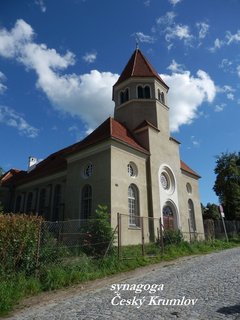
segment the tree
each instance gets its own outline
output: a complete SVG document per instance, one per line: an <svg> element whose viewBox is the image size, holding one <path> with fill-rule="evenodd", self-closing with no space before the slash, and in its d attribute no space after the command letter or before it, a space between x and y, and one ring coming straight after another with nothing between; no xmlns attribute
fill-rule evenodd
<svg viewBox="0 0 240 320"><path fill-rule="evenodd" d="M202 211L203 215L204 220L205 219L210 219L217 220L221 217L220 216L218 205L211 203L213 204L209 203L205 206L207 207L204 207Z"/></svg>
<svg viewBox="0 0 240 320"><path fill-rule="evenodd" d="M113 236L113 231L111 227L110 219L110 215L108 212L107 206L103 205L98 205L98 206L91 218L86 220L81 228L81 233L82 235L81 240L82 248L83 252L87 254L92 256L99 257L103 256L108 248L112 245L111 241Z"/></svg>
<svg viewBox="0 0 240 320"><path fill-rule="evenodd" d="M214 171L216 175L216 180L213 189L219 198L221 204L223 205L226 218L230 220L235 219L240 219L240 153L233 152L235 153L222 153L219 157L217 155L216 166Z"/></svg>

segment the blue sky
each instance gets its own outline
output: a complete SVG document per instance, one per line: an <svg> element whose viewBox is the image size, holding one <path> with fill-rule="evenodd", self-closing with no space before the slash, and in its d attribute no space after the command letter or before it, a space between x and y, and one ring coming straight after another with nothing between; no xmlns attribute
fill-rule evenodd
<svg viewBox="0 0 240 320"><path fill-rule="evenodd" d="M214 179L215 156L223 152L239 151L240 124L240 24L239 20L240 0L203 0L199 1L187 0L68 0L1 0L0 5L0 165L6 171L11 168L26 169L29 155L42 159L54 152L81 139L109 116L113 114L112 87L135 48L137 37L142 51L170 88L168 99L172 135L182 142L180 149L182 159L203 177L200 181L200 193L203 204L219 201L212 190Z"/></svg>

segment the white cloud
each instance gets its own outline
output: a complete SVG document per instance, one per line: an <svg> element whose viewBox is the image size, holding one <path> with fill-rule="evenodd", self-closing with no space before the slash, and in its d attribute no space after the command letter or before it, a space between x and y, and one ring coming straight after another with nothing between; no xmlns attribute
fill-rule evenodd
<svg viewBox="0 0 240 320"><path fill-rule="evenodd" d="M16 128L21 135L24 135L30 138L34 138L38 136L38 134L39 130L36 128L27 123L27 121L19 114L14 110L6 106L0 106L0 123L2 123L8 126Z"/></svg>
<svg viewBox="0 0 240 320"><path fill-rule="evenodd" d="M161 33L165 34L165 40L170 43L169 48L169 50L172 46L172 42L177 39L183 41L185 45L190 45L193 38L193 35L191 34L189 26L180 24L177 24L174 20L176 16L175 12L169 11L171 12L167 12L164 16L159 17L156 21L158 27L160 32Z"/></svg>
<svg viewBox="0 0 240 320"><path fill-rule="evenodd" d="M232 87L228 85L224 85L223 87L217 87L217 91L223 93L225 93L227 98L227 99L232 100L234 100L234 93L236 90L232 88Z"/></svg>
<svg viewBox="0 0 240 320"><path fill-rule="evenodd" d="M146 7L150 6L150 2L152 1L148 0L145 0L144 3L144 4Z"/></svg>
<svg viewBox="0 0 240 320"><path fill-rule="evenodd" d="M12 58L15 57L25 44L32 40L33 35L34 33L30 25L27 24L24 20L20 19L19 21L18 19L15 25L10 32L5 29L0 29L0 54L4 57L8 58Z"/></svg>
<svg viewBox="0 0 240 320"><path fill-rule="evenodd" d="M74 54L68 51L65 55L61 55L54 49L50 49L44 44L38 44L32 41L33 29L22 20L18 20L11 31L0 30L0 45L3 39L7 45L0 47L0 55L15 59L24 65L27 69L31 69L35 71L37 75L37 87L45 93L55 109L62 112L68 113L74 116L79 116L89 127L93 128L97 125L113 112L113 102L111 101L112 87L117 80L119 76L110 72L100 72L94 69L89 73L80 75L74 74L62 74L62 71L69 66L74 64ZM6 55L7 47L11 48L11 55ZM16 37L16 34L21 36ZM6 35L8 41L6 42Z"/></svg>
<svg viewBox="0 0 240 320"><path fill-rule="evenodd" d="M203 22L199 22L197 23L196 24L196 25L199 31L198 37L200 38L198 39L204 39L206 36L208 32L210 26L207 23Z"/></svg>
<svg viewBox="0 0 240 320"><path fill-rule="evenodd" d="M91 52L93 53L87 53L83 56L83 60L88 63L92 63L95 62L95 61L97 57L97 53L95 52Z"/></svg>
<svg viewBox="0 0 240 320"><path fill-rule="evenodd" d="M227 72L230 71L231 71L231 66L233 65L232 61L228 60L230 59L224 58L219 65L220 68L224 70L223 71Z"/></svg>
<svg viewBox="0 0 240 320"><path fill-rule="evenodd" d="M169 0L170 3L174 6L182 1L183 0Z"/></svg>
<svg viewBox="0 0 240 320"><path fill-rule="evenodd" d="M191 36L189 27L187 25L183 25L177 24L174 28L170 28L168 33L167 34L167 38L171 39L178 38L181 40L184 40L189 39L193 36Z"/></svg>
<svg viewBox="0 0 240 320"><path fill-rule="evenodd" d="M154 43L156 39L153 37L145 34L141 32L137 32L134 34L136 38L139 42L146 43Z"/></svg>
<svg viewBox="0 0 240 320"><path fill-rule="evenodd" d="M193 146L195 147L199 147L200 145L200 141L196 139L196 137L195 136L191 136L191 141Z"/></svg>
<svg viewBox="0 0 240 320"><path fill-rule="evenodd" d="M229 31L226 32L226 41L227 45L231 44L232 43L236 43L240 42L240 30L238 30L237 33L233 34Z"/></svg>
<svg viewBox="0 0 240 320"><path fill-rule="evenodd" d="M45 4L43 0L35 0L35 3L38 7L39 5L40 10L44 13L45 13L47 9Z"/></svg>
<svg viewBox="0 0 240 320"><path fill-rule="evenodd" d="M174 22L174 18L175 20L176 14L172 11L167 12L164 16L159 17L156 21L157 24L161 26L169 26L173 24Z"/></svg>
<svg viewBox="0 0 240 320"><path fill-rule="evenodd" d="M208 49L212 52L215 52L216 50L221 48L222 47L227 45L231 45L233 43L239 43L240 41L240 30L239 30L234 34L233 35L230 31L226 31L226 32L225 36L223 40L218 39L220 38L215 39L214 44L214 46Z"/></svg>
<svg viewBox="0 0 240 320"><path fill-rule="evenodd" d="M214 42L213 48L212 46L211 48L210 46L209 51L214 52L218 49L219 49L224 45L224 41L220 40L221 39L216 38Z"/></svg>
<svg viewBox="0 0 240 320"><path fill-rule="evenodd" d="M240 65L238 65L237 67L237 71L239 78L240 76Z"/></svg>
<svg viewBox="0 0 240 320"><path fill-rule="evenodd" d="M210 77L205 71L199 70L194 78L190 73L190 71L186 71L179 73L174 73L171 75L162 74L161 76L165 82L169 85L170 88L168 96L168 104L170 108L170 127L171 131L178 131L180 126L186 124L191 124L194 119L198 117L198 109L205 101L210 103L214 100L216 93L216 87L213 81Z"/></svg>
<svg viewBox="0 0 240 320"><path fill-rule="evenodd" d="M171 63L167 68L169 70L173 72L174 73L183 73L184 71L184 66L181 64L179 64L173 59Z"/></svg>
<svg viewBox="0 0 240 320"><path fill-rule="evenodd" d="M214 112L222 112L226 106L226 104L225 103L221 103L221 104L216 105L214 110L216 111Z"/></svg>
<svg viewBox="0 0 240 320"><path fill-rule="evenodd" d="M105 118L113 113L113 102L111 101L112 89L113 84L117 81L119 75L108 72L100 72L97 70L93 70L88 73L80 75L74 74L64 74L63 71L69 66L74 64L74 53L68 52L63 55L59 54L55 49L50 49L44 44L38 44L34 42L32 38L33 32L32 28L22 20L17 22L14 28L9 32L4 29L4 34L0 33L0 44L7 32L9 43L14 43L14 50L12 50L11 57L23 64L26 68L34 70L37 75L37 87L44 92L56 110L75 116L79 116L86 124L86 132L89 132L105 119ZM214 83L206 72L199 70L196 76L192 76L189 71L184 71L182 66L174 60L169 68L174 73L171 75L162 75L162 77L170 87L169 98L171 129L173 131L177 131L181 125L191 123L198 115L198 109L204 101L212 102L216 93L216 88ZM25 121L26 133L29 127L29 136L37 135L37 129L30 126ZM19 123L21 122L19 116L9 118L9 125L16 126L17 118ZM15 32L22 35L16 46L15 39ZM178 34L182 37L187 37L187 33L182 29ZM6 45L0 52L1 55L6 57ZM169 13L167 19L171 20L175 14ZM22 32L22 25L27 32ZM20 127L24 128L23 121Z"/></svg>
<svg viewBox="0 0 240 320"><path fill-rule="evenodd" d="M3 94L7 88L3 83L6 79L5 75L0 71L0 94Z"/></svg>

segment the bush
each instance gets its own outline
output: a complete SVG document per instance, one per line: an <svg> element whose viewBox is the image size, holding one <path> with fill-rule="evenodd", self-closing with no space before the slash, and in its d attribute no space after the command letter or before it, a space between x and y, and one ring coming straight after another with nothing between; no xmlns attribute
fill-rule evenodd
<svg viewBox="0 0 240 320"><path fill-rule="evenodd" d="M92 217L82 226L80 231L82 235L80 240L82 247L82 251L87 254L92 256L99 257L104 255L109 245L112 238L113 232L110 222L110 216L107 209L107 206L99 205Z"/></svg>
<svg viewBox="0 0 240 320"><path fill-rule="evenodd" d="M42 219L41 217L31 216L22 214L20 215L7 214L5 215L0 215L0 259L1 263L0 272L0 276L6 274L14 273L19 272L25 272L28 274L34 273L35 267L39 229L41 227Z"/></svg>
<svg viewBox="0 0 240 320"><path fill-rule="evenodd" d="M178 244L184 241L183 235L181 231L179 230L166 230L165 232L164 230L163 240L165 245L172 244Z"/></svg>

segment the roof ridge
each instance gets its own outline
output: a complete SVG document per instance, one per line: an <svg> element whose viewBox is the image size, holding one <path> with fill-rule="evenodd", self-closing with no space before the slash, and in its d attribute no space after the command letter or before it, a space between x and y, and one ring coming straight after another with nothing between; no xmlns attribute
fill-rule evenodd
<svg viewBox="0 0 240 320"><path fill-rule="evenodd" d="M137 56L137 52L141 50L137 49L136 48L135 52L133 66L131 74L132 77L134 74L136 64Z"/></svg>

